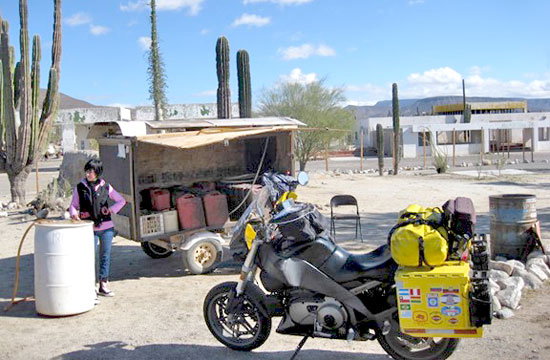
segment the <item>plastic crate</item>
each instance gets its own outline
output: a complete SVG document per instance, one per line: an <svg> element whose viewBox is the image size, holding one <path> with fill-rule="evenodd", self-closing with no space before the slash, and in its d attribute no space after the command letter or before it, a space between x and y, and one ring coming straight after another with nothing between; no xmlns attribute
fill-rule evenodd
<svg viewBox="0 0 550 360"><path fill-rule="evenodd" d="M470 321L470 280L469 276L470 270L469 263L455 261L446 263L432 269L424 267L400 267L395 275L400 327L402 332L411 336L424 337L449 337L453 338L474 337L481 337L483 332L481 327L474 327Z"/></svg>
<svg viewBox="0 0 550 360"><path fill-rule="evenodd" d="M159 235L164 233L164 227L163 216L161 212L156 214L144 215L140 216L140 232L142 237L152 236Z"/></svg>

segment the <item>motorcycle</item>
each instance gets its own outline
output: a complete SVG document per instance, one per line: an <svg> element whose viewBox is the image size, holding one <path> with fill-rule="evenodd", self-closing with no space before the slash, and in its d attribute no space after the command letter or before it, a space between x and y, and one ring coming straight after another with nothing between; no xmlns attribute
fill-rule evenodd
<svg viewBox="0 0 550 360"><path fill-rule="evenodd" d="M365 254L352 254L335 244L332 240L316 209L310 204L296 202L295 189L297 184L306 185L309 180L306 173L300 173L297 181L291 182L282 195L268 186L263 196L280 195L279 201L272 202L258 199L244 213L234 234L235 243L242 242L243 230L247 251L238 282L225 282L212 288L205 298L203 310L206 323L210 331L216 339L229 348L240 351L249 351L259 347L268 339L272 326L272 319L276 317L282 318L276 330L280 334L303 336L292 358L296 356L309 337L355 341L377 340L385 351L395 359L420 359L424 360L445 359L455 351L459 342L458 338L414 337L400 332L394 276L398 265L393 261L388 244ZM263 291L256 282L258 278L267 293Z"/></svg>

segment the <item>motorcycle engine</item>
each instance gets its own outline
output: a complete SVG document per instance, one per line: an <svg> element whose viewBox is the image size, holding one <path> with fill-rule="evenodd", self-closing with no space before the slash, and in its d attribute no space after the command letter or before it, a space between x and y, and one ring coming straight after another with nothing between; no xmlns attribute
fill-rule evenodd
<svg viewBox="0 0 550 360"><path fill-rule="evenodd" d="M303 294L292 298L289 307L289 315L294 322L301 325L315 325L315 328L330 330L335 330L343 327L346 323L348 316L343 304L333 298L320 295L307 294Z"/></svg>

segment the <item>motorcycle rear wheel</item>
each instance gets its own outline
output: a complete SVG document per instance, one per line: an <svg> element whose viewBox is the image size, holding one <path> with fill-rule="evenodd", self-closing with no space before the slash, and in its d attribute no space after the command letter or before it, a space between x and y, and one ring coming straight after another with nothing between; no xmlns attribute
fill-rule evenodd
<svg viewBox="0 0 550 360"><path fill-rule="evenodd" d="M227 282L218 285L209 291L205 299L203 308L204 316L207 326L216 339L229 348L240 351L250 351L262 345L267 339L271 330L271 318L264 316L260 310L261 304L258 304L256 300L250 298L244 294L242 296L241 310L237 313L231 314L227 314L226 310L228 303L229 295L235 292L237 282Z"/></svg>
<svg viewBox="0 0 550 360"><path fill-rule="evenodd" d="M460 339L454 338L419 338L410 336L402 333L399 329L399 325L394 321L391 331L386 335L378 334L377 340L385 351L393 358L397 360L443 360L448 358L457 348Z"/></svg>

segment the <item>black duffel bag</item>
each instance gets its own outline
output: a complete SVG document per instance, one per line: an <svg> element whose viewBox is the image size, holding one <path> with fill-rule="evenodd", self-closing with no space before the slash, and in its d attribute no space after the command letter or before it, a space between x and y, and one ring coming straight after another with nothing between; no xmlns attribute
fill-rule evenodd
<svg viewBox="0 0 550 360"><path fill-rule="evenodd" d="M278 225L278 232L274 240L274 245L277 250L284 251L288 250L293 247L315 240L316 237L328 229L328 220L316 209L314 205L307 203L295 203L283 210L272 219L272 223Z"/></svg>

